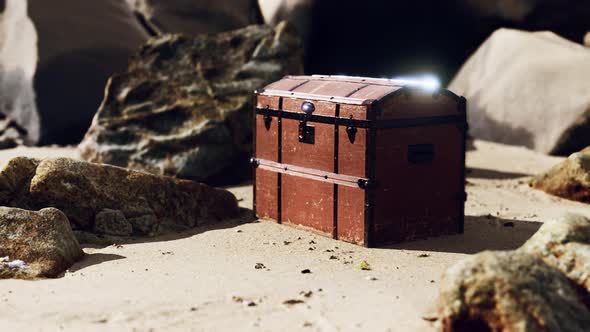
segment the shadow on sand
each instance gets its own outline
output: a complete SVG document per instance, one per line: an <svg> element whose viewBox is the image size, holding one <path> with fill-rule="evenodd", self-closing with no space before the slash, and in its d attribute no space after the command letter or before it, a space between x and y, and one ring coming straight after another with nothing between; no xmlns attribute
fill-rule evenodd
<svg viewBox="0 0 590 332"><path fill-rule="evenodd" d="M487 216L466 216L465 221L465 231L463 234L439 237L430 239L404 243L383 247L386 249L398 249L456 253L473 254L487 250L513 250L518 248L528 240L539 228L542 224L538 222L534 222L518 220L504 219Z"/></svg>
<svg viewBox="0 0 590 332"><path fill-rule="evenodd" d="M131 237L99 236L87 233L77 234L78 241L79 241L83 248L93 248L98 249L113 245L133 244L140 243L160 242L171 241L191 237L198 234L213 230L232 228L247 223L253 222L256 220L251 209L240 208L240 213L238 217L231 219L203 224L192 229L176 232L172 231L162 235L151 237Z"/></svg>
<svg viewBox="0 0 590 332"><path fill-rule="evenodd" d="M522 173L506 172L494 170L478 168L471 168L471 167L466 170L468 178L474 178L494 180L502 180L513 179L532 176L531 175Z"/></svg>
<svg viewBox="0 0 590 332"><path fill-rule="evenodd" d="M102 263L127 258L120 255L113 254L93 253L91 254L86 254L81 261L73 265L69 270L71 272L76 272L83 269L94 265L98 265Z"/></svg>

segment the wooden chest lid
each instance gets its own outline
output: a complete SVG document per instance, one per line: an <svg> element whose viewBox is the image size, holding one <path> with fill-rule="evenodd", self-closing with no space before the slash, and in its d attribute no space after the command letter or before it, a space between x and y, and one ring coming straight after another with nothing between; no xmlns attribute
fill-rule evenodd
<svg viewBox="0 0 590 332"><path fill-rule="evenodd" d="M374 103L399 90L408 86L408 81L389 79L381 79L360 77L340 76L313 75L311 76L287 76L280 80L273 83L258 91L259 95L277 96L318 100L323 100L349 104L365 105Z"/></svg>

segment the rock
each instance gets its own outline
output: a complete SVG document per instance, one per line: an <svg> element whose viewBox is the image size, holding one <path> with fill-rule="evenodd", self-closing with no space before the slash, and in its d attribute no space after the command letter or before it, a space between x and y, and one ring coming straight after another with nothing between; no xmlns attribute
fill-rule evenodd
<svg viewBox="0 0 590 332"><path fill-rule="evenodd" d="M20 278L29 279L43 277L57 277L77 261L81 259L84 254L73 233L67 218L62 212L54 208L46 208L37 212L14 208L0 207L0 257L8 256L10 260L21 260L26 264L26 268L11 268L0 262L0 278Z"/></svg>
<svg viewBox="0 0 590 332"><path fill-rule="evenodd" d="M590 145L590 87L587 83L587 79L590 75L590 49L564 39L550 32L533 33L506 29L500 29L493 34L465 64L456 76L449 88L456 93L465 96L468 100L468 114L471 135L478 138L508 144L525 146L540 152L555 154L568 154Z"/></svg>
<svg viewBox="0 0 590 332"><path fill-rule="evenodd" d="M571 280L587 292L587 299L590 300L590 220L584 216L568 214L561 218L556 220L546 221L536 233L522 246L520 250L539 257L543 259L545 263L559 270L563 273Z"/></svg>
<svg viewBox="0 0 590 332"><path fill-rule="evenodd" d="M126 68L128 59L149 37L125 2L121 0L83 1L73 0L29 0L29 15L36 28L38 35L38 62L34 82L39 118L39 138L41 144L76 144L80 142L102 100L105 84L109 76ZM27 2L22 0L12 0L16 2ZM28 124L25 128L30 131Z"/></svg>
<svg viewBox="0 0 590 332"><path fill-rule="evenodd" d="M131 223L127 220L122 212L118 210L103 209L95 216L94 231L95 233L119 236L130 236L133 232L133 227ZM153 220L153 224L157 224L157 220Z"/></svg>
<svg viewBox="0 0 590 332"><path fill-rule="evenodd" d="M545 173L535 177L531 180L530 184L533 188L541 190L553 195L568 199L586 203L590 203L590 148L587 148L568 157L568 158Z"/></svg>
<svg viewBox="0 0 590 332"><path fill-rule="evenodd" d="M586 34L584 38L584 45L588 47L590 47L590 32L586 33Z"/></svg>
<svg viewBox="0 0 590 332"><path fill-rule="evenodd" d="M192 35L207 33L218 33L241 28L253 24L261 24L262 20L257 0L202 0L198 1L190 0L126 0L129 5L154 27L158 32L171 33L182 33Z"/></svg>
<svg viewBox="0 0 590 332"><path fill-rule="evenodd" d="M555 268L548 266L539 257L519 252L483 252L461 261L445 272L441 285L438 306L438 314L443 331L590 331L590 310L582 301L576 288L565 275Z"/></svg>
<svg viewBox="0 0 590 332"><path fill-rule="evenodd" d="M96 229L108 234L128 232L129 227L120 216L119 211L133 228L133 234L145 235L153 230L169 231L187 229L207 221L233 217L239 213L236 199L230 192L187 180L181 180L105 165L95 164L63 158L51 160L35 160L21 157L12 159L0 172L0 205L32 209L49 206L58 208L66 214L74 229L88 231ZM107 225L108 216L119 215L115 223Z"/></svg>
<svg viewBox="0 0 590 332"><path fill-rule="evenodd" d="M109 164L212 183L227 182L251 175L251 169L247 164L252 148L253 91L289 73L302 73L302 52L299 38L283 23L274 28L267 26L252 26L232 32L192 37L177 35L166 35L150 40L132 60L127 73L113 76L107 85L105 99L80 147L82 156L89 161Z"/></svg>
<svg viewBox="0 0 590 332"><path fill-rule="evenodd" d="M35 144L39 141L40 133L40 119L36 104L36 98L33 80L37 67L38 56L37 43L38 39L37 32L33 23L27 14L28 4L26 0L5 0L4 5L4 10L0 16L0 101L0 114L2 118L1 131L2 143L0 149L8 148L25 143L30 145Z"/></svg>

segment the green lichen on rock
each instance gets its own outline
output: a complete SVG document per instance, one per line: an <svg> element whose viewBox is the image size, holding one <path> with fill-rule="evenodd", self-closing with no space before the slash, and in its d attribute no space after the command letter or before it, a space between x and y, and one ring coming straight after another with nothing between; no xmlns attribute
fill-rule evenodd
<svg viewBox="0 0 590 332"><path fill-rule="evenodd" d="M127 72L112 77L107 85L105 97L92 125L80 146L82 156L88 161L104 163L147 171L152 173L210 182L226 182L251 174L249 167L244 165L251 153L252 143L253 91L289 74L303 73L303 51L299 37L288 24L282 23L274 28L264 25L256 25L229 32L191 37L183 35L165 35L151 40L132 58Z"/></svg>

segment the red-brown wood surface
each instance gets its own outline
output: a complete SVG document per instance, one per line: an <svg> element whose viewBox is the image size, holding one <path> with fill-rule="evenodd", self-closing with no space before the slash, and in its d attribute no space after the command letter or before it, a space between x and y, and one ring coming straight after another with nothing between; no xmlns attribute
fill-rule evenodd
<svg viewBox="0 0 590 332"><path fill-rule="evenodd" d="M256 169L256 187L255 185L256 215L262 219L267 219L278 220L278 175L277 173L261 169Z"/></svg>
<svg viewBox="0 0 590 332"><path fill-rule="evenodd" d="M365 191L359 188L355 188L340 186L338 188L338 204L337 239L361 245L364 245L365 201Z"/></svg>
<svg viewBox="0 0 590 332"><path fill-rule="evenodd" d="M333 184L283 174L282 179L282 222L286 224L290 224L313 229L327 236L332 236L334 228L333 225Z"/></svg>
<svg viewBox="0 0 590 332"><path fill-rule="evenodd" d="M367 129L357 128L357 131L354 143L351 142L346 131L346 127L342 126L339 129L338 169L338 173L342 174L360 177L365 177L366 175L365 167L366 153L366 141Z"/></svg>
<svg viewBox="0 0 590 332"><path fill-rule="evenodd" d="M377 135L376 164L376 176L378 183L375 197L374 240L376 245L387 243L423 238L433 235L457 233L462 215L462 201L458 199L458 195L464 192L462 176L462 162L463 130L454 124L380 130ZM408 161L408 146L416 144L432 144L434 148L434 159L430 162L413 164Z"/></svg>
<svg viewBox="0 0 590 332"><path fill-rule="evenodd" d="M282 162L288 164L331 172L334 170L334 125L318 123L308 123L315 128L315 144L308 144L299 142L298 129L299 131L299 121L292 119L282 119Z"/></svg>
<svg viewBox="0 0 590 332"><path fill-rule="evenodd" d="M368 111L368 107L365 105L353 105L341 104L340 107L340 114L339 116L343 118L348 118L352 115L354 119L361 120L365 120L367 119Z"/></svg>
<svg viewBox="0 0 590 332"><path fill-rule="evenodd" d="M264 159L272 161L278 162L278 118L272 118L269 129L266 129L263 115L256 115L256 158Z"/></svg>
<svg viewBox="0 0 590 332"><path fill-rule="evenodd" d="M280 97L272 96L257 95L257 107L260 108L268 108L277 110L279 107Z"/></svg>
<svg viewBox="0 0 590 332"><path fill-rule="evenodd" d="M332 102L320 101L308 100L292 98L284 98L283 103L283 110L289 112L296 112L303 113L301 110L301 104L306 101L310 101L314 104L315 108L314 115L335 116L336 104Z"/></svg>

